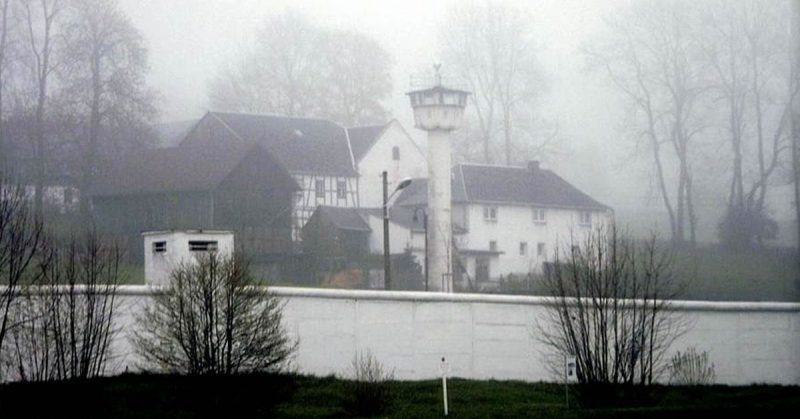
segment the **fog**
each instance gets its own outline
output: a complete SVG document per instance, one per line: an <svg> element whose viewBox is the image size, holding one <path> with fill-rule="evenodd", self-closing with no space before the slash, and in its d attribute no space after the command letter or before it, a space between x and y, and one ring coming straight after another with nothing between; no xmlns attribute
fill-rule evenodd
<svg viewBox="0 0 800 419"><path fill-rule="evenodd" d="M458 1L393 1L119 0L84 0L32 2L8 0L3 41L0 151L14 173L21 173L40 210L46 200L64 201L57 213L67 218L72 210L84 220L103 208L100 197L157 193L187 192L219 183L248 154L288 170L282 174L259 172L250 179L291 177L310 198L302 211L287 209L271 198L232 218L231 230L251 220L282 220L290 211L305 223L318 205L330 205L325 194L335 194L335 207L379 208L378 171L370 181L357 178L373 168L358 166L357 135L376 136L379 131L346 129L379 124L401 141L405 131L415 143L408 149L391 149L393 158L424 159L427 137L416 125L408 95L413 77L433 75L434 64L440 64L443 79L471 92L463 126L452 133L454 163L542 168L565 181L560 191L576 189L612 212L616 223L640 239L656 232L659 242L670 243L699 259L696 248L745 254L780 253L772 267L785 274L798 238L796 195L797 159L790 104L792 51L790 0L761 2L620 0ZM286 140L264 155L248 149L228 149L196 132L189 151L178 147L192 126L207 129L218 122L237 138L267 133ZM130 222L125 228L130 237L155 226L189 228L142 200L113 209L114 223ZM211 216L196 208L206 197L194 197L163 208L178 208L213 225L218 203L211 197ZM332 166L349 158L352 164L343 172L320 173L324 180L311 179L312 163ZM392 187L403 177L426 178L425 166L410 165L389 175ZM323 119L302 127L263 115ZM124 212L134 212L152 226L135 225ZM299 246L300 228L292 219L292 246ZM528 253L527 241L502 248ZM294 148L320 154L312 157L295 155ZM359 185L377 198L357 197ZM552 209L580 210L565 201ZM298 205L305 197L293 196L287 205ZM123 186L125 179L150 186ZM480 252L490 240L480 236ZM313 144L318 135L331 143ZM230 193L230 203L245 196ZM119 175L128 162L130 174Z"/></svg>

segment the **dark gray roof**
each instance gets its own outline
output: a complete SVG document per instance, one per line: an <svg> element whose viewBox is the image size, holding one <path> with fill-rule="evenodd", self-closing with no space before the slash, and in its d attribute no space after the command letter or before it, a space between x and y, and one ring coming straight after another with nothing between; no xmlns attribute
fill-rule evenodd
<svg viewBox="0 0 800 419"><path fill-rule="evenodd" d="M384 131L387 125L375 125L373 126L367 126L347 128L354 158L356 161L360 161L373 145Z"/></svg>
<svg viewBox="0 0 800 419"><path fill-rule="evenodd" d="M90 192L93 196L125 195L183 191L200 191L211 190L221 182L237 167L244 157L256 149L257 145L247 145L212 148L196 147L179 147L155 149L132 154L112 167L100 176Z"/></svg>
<svg viewBox="0 0 800 419"><path fill-rule="evenodd" d="M609 208L584 193L551 171L534 167L522 167L469 164L460 164L453 168L452 201L460 203L475 202L527 205L537 205L546 207L577 208L604 210ZM427 182L423 179L413 181L397 200L396 205L411 206L425 205L427 201Z"/></svg>
<svg viewBox="0 0 800 419"><path fill-rule="evenodd" d="M346 208L327 206L319 206L316 210L316 215L322 217L330 222L339 229L345 230L369 232L371 230L368 224L359 213L357 209L353 208Z"/></svg>
<svg viewBox="0 0 800 419"><path fill-rule="evenodd" d="M356 174L347 141L345 129L332 121L316 119L233 113L211 112L210 115L219 119L245 141L254 142L262 146L276 157L290 172L304 172L328 175L352 176Z"/></svg>
<svg viewBox="0 0 800 419"><path fill-rule="evenodd" d="M390 221L405 228L416 231L424 232L424 214L420 209L417 213L415 218L415 208L410 206L405 206L393 205L389 210ZM382 217L382 208L361 208L357 210L362 214L378 217ZM453 223L454 234L461 234L467 231L464 227Z"/></svg>

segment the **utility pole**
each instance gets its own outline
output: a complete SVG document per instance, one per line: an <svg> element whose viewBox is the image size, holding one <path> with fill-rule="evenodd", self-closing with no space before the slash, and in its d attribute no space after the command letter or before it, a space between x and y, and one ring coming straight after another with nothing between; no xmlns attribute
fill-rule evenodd
<svg viewBox="0 0 800 419"><path fill-rule="evenodd" d="M385 290L391 290L390 257L389 232L388 200L388 175L387 171L382 171L383 197L383 229L384 251L384 280Z"/></svg>

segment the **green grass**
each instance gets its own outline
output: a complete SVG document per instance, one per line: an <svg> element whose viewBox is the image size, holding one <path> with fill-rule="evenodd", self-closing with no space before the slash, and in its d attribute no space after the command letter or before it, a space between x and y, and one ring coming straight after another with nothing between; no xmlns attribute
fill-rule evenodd
<svg viewBox="0 0 800 419"><path fill-rule="evenodd" d="M191 377L152 375L123 375L115 377L78 382L36 383L16 383L0 385L0 416L5 417L67 417L77 413L82 417L155 418L226 417L329 418L349 416L344 407L350 393L349 382L330 377L320 378L303 376L261 375L230 377ZM556 384L452 379L448 382L451 418L516 418L520 417L583 418L648 418L741 416L757 414L761 417L782 417L800 411L800 388L795 386L699 387L651 387L645 393L625 391L626 397L607 397L603 406L575 407L579 389L572 387L571 392L573 406L567 409L564 403L564 386ZM442 417L442 405L440 380L392 382L390 386L392 397L385 417L400 418ZM599 394L608 395L622 394L619 388Z"/></svg>
<svg viewBox="0 0 800 419"><path fill-rule="evenodd" d="M711 248L701 248L696 250L684 250L675 252L675 264L676 272L686 279L685 298L692 299L769 301L800 301L800 288L797 281L799 276L796 255L791 249L768 249L756 252L727 252Z"/></svg>

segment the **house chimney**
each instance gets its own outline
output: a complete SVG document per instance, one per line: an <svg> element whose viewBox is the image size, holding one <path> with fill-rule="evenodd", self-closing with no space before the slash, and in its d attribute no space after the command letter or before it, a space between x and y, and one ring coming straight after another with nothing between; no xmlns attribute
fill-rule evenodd
<svg viewBox="0 0 800 419"><path fill-rule="evenodd" d="M540 168L540 162L537 160L532 160L528 161L528 169L532 172L537 172Z"/></svg>

